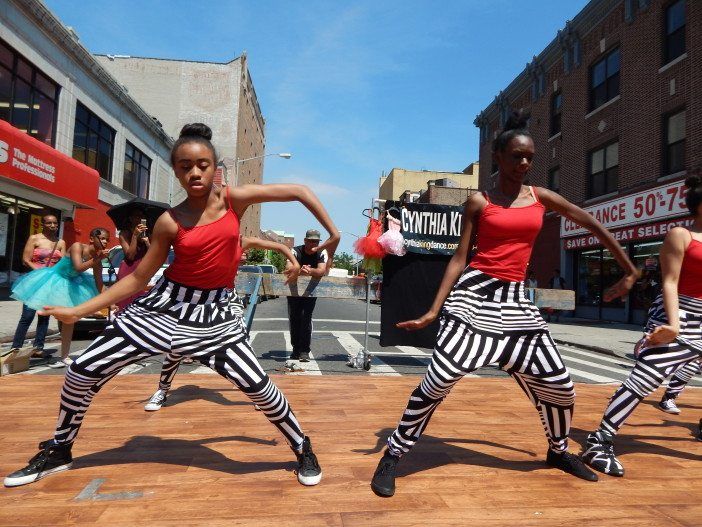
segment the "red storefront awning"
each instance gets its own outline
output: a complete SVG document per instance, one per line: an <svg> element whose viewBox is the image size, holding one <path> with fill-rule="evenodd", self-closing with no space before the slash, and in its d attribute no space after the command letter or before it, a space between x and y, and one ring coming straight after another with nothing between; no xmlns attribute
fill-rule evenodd
<svg viewBox="0 0 702 527"><path fill-rule="evenodd" d="M98 172L17 129L5 121L0 120L0 179L5 178L70 202L79 208L94 208L98 206L99 176Z"/></svg>

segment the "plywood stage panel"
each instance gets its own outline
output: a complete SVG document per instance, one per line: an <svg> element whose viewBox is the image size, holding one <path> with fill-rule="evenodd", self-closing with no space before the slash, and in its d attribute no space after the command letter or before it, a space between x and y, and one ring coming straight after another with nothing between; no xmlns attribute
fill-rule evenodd
<svg viewBox="0 0 702 527"><path fill-rule="evenodd" d="M96 396L74 449L74 469L27 486L0 490L0 525L205 526L236 525L279 526L543 525L696 526L702 524L702 444L693 438L702 412L702 390L688 389L680 398L681 416L664 415L652 405L659 393L643 403L621 432L616 448L628 472L624 480L602 476L599 483L588 483L544 466L546 444L537 414L523 393L510 379L464 379L438 409L421 442L400 465L397 494L389 500L376 497L368 486L386 437L394 427L418 377L275 377L312 440L325 476L318 487L306 488L296 483L294 458L275 428L238 392L217 376L179 375L168 403L159 413L145 413L142 406L156 387L156 375L118 376ZM50 438L55 422L61 377L19 375L0 379L0 436L3 448L0 471L3 475L21 467L35 453L38 441ZM587 431L596 426L614 386L578 385L572 448L576 452Z"/></svg>

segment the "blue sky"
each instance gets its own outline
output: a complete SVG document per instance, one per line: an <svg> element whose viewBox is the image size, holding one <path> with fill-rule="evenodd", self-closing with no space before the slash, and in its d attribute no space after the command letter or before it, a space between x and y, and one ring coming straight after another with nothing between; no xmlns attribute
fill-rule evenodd
<svg viewBox="0 0 702 527"><path fill-rule="evenodd" d="M557 0L369 1L218 1L198 2L178 0L160 1L46 0L47 5L66 25L73 26L86 48L95 53L225 62L247 51L252 77L266 122L267 152L293 152L293 159L267 158L263 182L304 182L317 192L341 231L364 234L367 220L360 214L377 192L379 176L393 168L459 171L478 158L478 134L472 120L525 66L587 2L583 0ZM262 228L283 229L301 239L306 228L318 226L313 217L296 204L267 204L263 207ZM350 251L354 237L342 236L341 250Z"/></svg>

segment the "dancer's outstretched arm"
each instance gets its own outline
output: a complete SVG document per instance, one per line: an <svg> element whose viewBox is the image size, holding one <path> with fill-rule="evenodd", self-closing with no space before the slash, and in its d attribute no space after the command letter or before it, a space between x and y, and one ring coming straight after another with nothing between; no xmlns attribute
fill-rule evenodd
<svg viewBox="0 0 702 527"><path fill-rule="evenodd" d="M412 331L421 329L432 323L438 316L445 301L457 280L466 266L468 256L471 246L475 220L487 202L482 193L475 193L469 197L464 207L462 231L458 247L448 264L434 301L428 312L418 319L397 323L397 327Z"/></svg>
<svg viewBox="0 0 702 527"><path fill-rule="evenodd" d="M268 184L264 185L243 185L229 188L233 208L240 218L249 206L256 203L273 202L282 202L299 201L308 209L329 233L328 239L316 247L316 251L326 250L328 255L327 270L331 268L333 257L340 240L340 234L321 202L317 197L307 186L294 184Z"/></svg>
<svg viewBox="0 0 702 527"><path fill-rule="evenodd" d="M157 221L153 231L150 249L141 261L135 271L119 281L114 285L97 296L75 307L65 307L47 306L38 314L45 315L50 315L67 324L74 323L81 318L102 309L143 290L150 279L166 260L170 246L177 233L177 225L168 213L164 213Z"/></svg>
<svg viewBox="0 0 702 527"><path fill-rule="evenodd" d="M264 240L253 237L242 237L241 242L243 251L245 251L251 248L257 248L267 250L274 250L282 253L288 260L286 267L283 273L286 277L285 283L287 284L297 279L297 278L300 273L300 265L293 253L286 245L276 242L268 240Z"/></svg>
<svg viewBox="0 0 702 527"><path fill-rule="evenodd" d="M548 208L569 219L581 227L585 228L597 237L604 246L608 249L625 273L624 277L604 292L604 300L608 302L616 298L623 296L628 293L640 276L640 272L628 257L621 246L607 229L593 216L556 193L540 187L536 188L540 201Z"/></svg>

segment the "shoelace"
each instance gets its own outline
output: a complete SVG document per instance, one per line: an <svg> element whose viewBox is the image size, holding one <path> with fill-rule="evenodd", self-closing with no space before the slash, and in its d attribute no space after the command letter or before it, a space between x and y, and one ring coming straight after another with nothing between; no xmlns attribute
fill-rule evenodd
<svg viewBox="0 0 702 527"><path fill-rule="evenodd" d="M41 450L34 456L29 460L28 464L28 468L32 468L38 470L39 472L43 471L44 467L48 461L50 453L51 446L50 442L43 442L38 446Z"/></svg>
<svg viewBox="0 0 702 527"><path fill-rule="evenodd" d="M379 466L377 471L377 475L381 476L391 469L394 468L395 464L393 461L385 461Z"/></svg>
<svg viewBox="0 0 702 527"><path fill-rule="evenodd" d="M314 453L308 450L303 450L301 455L302 459L301 466L301 470L305 471L309 469L313 469L318 470L319 468L318 462Z"/></svg>

